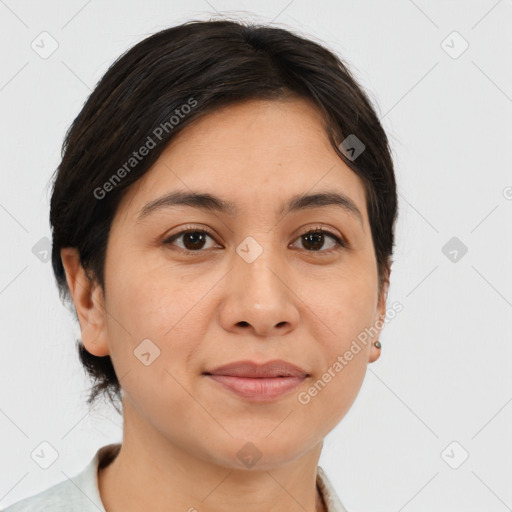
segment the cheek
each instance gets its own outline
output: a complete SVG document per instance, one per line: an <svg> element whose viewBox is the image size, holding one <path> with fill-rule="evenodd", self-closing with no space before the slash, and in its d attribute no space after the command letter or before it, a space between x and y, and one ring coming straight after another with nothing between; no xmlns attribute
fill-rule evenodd
<svg viewBox="0 0 512 512"><path fill-rule="evenodd" d="M178 327L189 311L201 300L203 285L199 282L190 283L185 280L178 270L160 265L156 266L138 265L126 261L119 264L111 277L111 286L112 294L110 298L111 309L119 315L134 332L145 337L154 337L160 339L167 332Z"/></svg>
<svg viewBox="0 0 512 512"><path fill-rule="evenodd" d="M109 301L107 306L111 314L107 316L108 335L111 348L111 358L125 394L139 412L148 418L165 403L165 411L161 414L163 421L183 414L184 410L191 405L189 396L180 384L187 386L189 362L193 356L194 350L202 336L205 315L201 315L201 307L197 304L204 293L201 286L195 288L156 272L148 273L134 268L129 274L129 279L122 279L123 272L121 264L116 274L111 275L111 294L107 297Z"/></svg>
<svg viewBox="0 0 512 512"><path fill-rule="evenodd" d="M185 278L174 269L160 267L149 270L138 265L128 269L127 264L120 261L114 272L110 276L107 310L111 314L107 315L108 335L111 346L111 356L119 376L129 371L139 374L142 369L140 361L135 356L146 345L151 356L156 355L154 366L171 371L178 378L186 369L196 347L199 345L208 327L209 316L205 309L208 305L206 298L209 289L213 287L219 279L197 278Z"/></svg>
<svg viewBox="0 0 512 512"><path fill-rule="evenodd" d="M317 297L310 307L314 311L316 336L322 347L322 365L311 384L298 399L299 406L306 409L311 422L317 423L315 428L327 434L347 413L358 394L366 373L371 340L367 333L374 319L374 292L367 282L358 286L351 285Z"/></svg>
<svg viewBox="0 0 512 512"><path fill-rule="evenodd" d="M347 410L357 394L365 374L368 362L368 355L371 348L371 328L375 320L376 283L370 273L359 277L347 278L330 283L328 288L324 286L322 294L312 295L308 305L313 314L309 316L315 323L316 338L320 341L324 352L321 382L317 387L322 390L318 395L322 395L321 401L325 403L331 400L340 407L332 410L336 414L343 410Z"/></svg>
<svg viewBox="0 0 512 512"><path fill-rule="evenodd" d="M326 339L333 348L340 350L362 331L373 323L376 310L377 288L377 280L366 267L365 271L347 273L336 279L332 279L327 283L322 283L321 287L312 283L310 290L304 290L305 300L314 315L324 323L325 331L327 335Z"/></svg>

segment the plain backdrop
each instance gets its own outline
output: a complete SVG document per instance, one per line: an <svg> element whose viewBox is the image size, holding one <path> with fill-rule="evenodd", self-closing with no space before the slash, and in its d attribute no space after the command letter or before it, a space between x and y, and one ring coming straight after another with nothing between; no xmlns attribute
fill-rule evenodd
<svg viewBox="0 0 512 512"><path fill-rule="evenodd" d="M59 300L48 256L50 177L58 165L64 133L109 65L122 53L152 33L187 20L229 16L288 28L325 44L344 59L369 94L390 139L395 161L400 204L388 305L398 301L404 309L383 328L381 358L369 367L360 393L345 419L326 438L320 462L349 512L409 511L502 512L512 509L512 61L512 1L454 1L396 0L388 1L280 0L106 1L94 0L46 1L0 0L0 112L0 218L1 254L0 279L1 342L0 363L0 509L79 472L103 444L121 441L121 419L112 408L100 405L90 412L85 402L89 386L74 349L80 328ZM40 467L30 455L44 442L52 444L59 456L47 470ZM41 55L43 45L51 55Z"/></svg>

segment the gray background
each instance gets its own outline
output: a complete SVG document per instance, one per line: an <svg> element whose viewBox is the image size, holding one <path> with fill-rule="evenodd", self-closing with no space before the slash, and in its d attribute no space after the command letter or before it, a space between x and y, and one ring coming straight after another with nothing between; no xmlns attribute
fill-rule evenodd
<svg viewBox="0 0 512 512"><path fill-rule="evenodd" d="M434 510L500 512L512 509L512 286L512 1L333 1L289 0L259 1L197 0L188 2L71 0L66 2L0 0L0 120L0 234L3 246L0 273L1 348L0 375L0 508L81 471L100 445L121 440L121 419L107 406L89 412L85 402L88 384L75 353L74 340L80 333L69 312L60 304L47 256L49 180L60 160L60 147L66 130L109 65L124 51L155 31L192 19L207 19L220 13L293 29L326 44L346 61L371 96L391 142L396 165L400 204L396 249L388 303L401 302L404 310L383 328L381 359L370 365L360 393L346 417L326 439L320 462L350 512ZM40 467L30 456L45 440L57 450L59 457L47 470Z"/></svg>

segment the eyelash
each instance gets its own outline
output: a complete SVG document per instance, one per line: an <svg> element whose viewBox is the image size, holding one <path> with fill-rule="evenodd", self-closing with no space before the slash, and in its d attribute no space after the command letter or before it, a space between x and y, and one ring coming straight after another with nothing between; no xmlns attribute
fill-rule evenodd
<svg viewBox="0 0 512 512"><path fill-rule="evenodd" d="M339 237L330 231L323 229L320 227L314 227L316 228L306 230L298 236L296 240L308 234L325 234L332 238L336 242L336 247L326 250L310 251L305 249L309 254L314 253L321 255L330 254L334 251L338 251L351 248L346 240ZM192 226L187 226L185 229L172 235L162 242L166 245L171 245L176 239L185 234L190 233L201 233L209 236L215 240L214 235L208 230L204 228L199 229ZM190 255L194 255L205 251L201 249L193 251L177 247L177 249Z"/></svg>

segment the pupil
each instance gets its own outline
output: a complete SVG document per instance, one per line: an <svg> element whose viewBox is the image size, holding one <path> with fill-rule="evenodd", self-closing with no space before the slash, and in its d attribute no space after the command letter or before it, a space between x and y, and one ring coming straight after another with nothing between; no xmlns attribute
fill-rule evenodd
<svg viewBox="0 0 512 512"><path fill-rule="evenodd" d="M308 244L312 238L314 241L316 237L317 244L313 243L315 249L319 249L322 247L323 243L323 234L319 233L311 233L304 236ZM309 249L306 247L307 251L312 249Z"/></svg>
<svg viewBox="0 0 512 512"><path fill-rule="evenodd" d="M197 232L193 232L185 234L184 244L187 248L188 249L197 249L202 247L197 247L196 245L198 242L198 238L199 240L199 244L200 246L202 241L204 244L204 237L203 233ZM187 246L187 241L191 241L192 245L192 247L191 248ZM203 240L200 239L202 238Z"/></svg>
<svg viewBox="0 0 512 512"><path fill-rule="evenodd" d="M192 250L201 248L205 241L204 238L204 234L200 232L190 232L185 235L184 240L184 244L186 248ZM323 245L323 233L311 233L303 236L306 243L306 250L315 250L320 249ZM313 247L308 248L307 246L308 244Z"/></svg>

